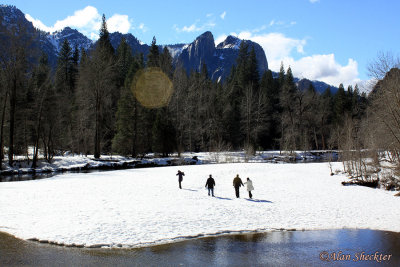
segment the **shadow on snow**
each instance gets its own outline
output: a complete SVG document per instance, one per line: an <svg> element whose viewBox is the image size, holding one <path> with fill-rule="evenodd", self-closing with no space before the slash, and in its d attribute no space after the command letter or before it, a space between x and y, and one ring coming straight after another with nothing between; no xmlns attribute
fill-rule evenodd
<svg viewBox="0 0 400 267"><path fill-rule="evenodd" d="M189 189L185 188L182 188L182 190L193 191L193 192L197 192L198 190Z"/></svg>
<svg viewBox="0 0 400 267"><path fill-rule="evenodd" d="M230 198L216 197L213 198L215 198L223 200L233 200Z"/></svg>
<svg viewBox="0 0 400 267"><path fill-rule="evenodd" d="M274 203L272 202L267 200L253 199L247 199L245 200L253 202L266 203Z"/></svg>

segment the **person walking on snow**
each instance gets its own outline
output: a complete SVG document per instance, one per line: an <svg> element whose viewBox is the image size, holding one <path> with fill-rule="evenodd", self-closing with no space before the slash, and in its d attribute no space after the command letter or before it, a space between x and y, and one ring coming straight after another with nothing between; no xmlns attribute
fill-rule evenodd
<svg viewBox="0 0 400 267"><path fill-rule="evenodd" d="M176 174L178 177L179 184L179 188L182 189L181 184L181 183L183 180L183 176L185 176L185 174L179 170L178 169L178 173Z"/></svg>
<svg viewBox="0 0 400 267"><path fill-rule="evenodd" d="M214 192L215 180L213 179L211 174L210 173L209 177L206 182L205 187L209 188L208 189L208 196L210 196L210 191L212 195L213 198L214 196Z"/></svg>
<svg viewBox="0 0 400 267"><path fill-rule="evenodd" d="M244 184L248 185L247 186L247 190L249 194L249 198L252 199L252 195L251 191L255 189L254 188L253 186L252 179L251 181L248 177L247 180Z"/></svg>
<svg viewBox="0 0 400 267"><path fill-rule="evenodd" d="M239 190L240 186L244 186L244 185L241 179L238 174L237 175L234 179L233 181L233 185L235 189L236 196L237 198L241 197L239 195Z"/></svg>

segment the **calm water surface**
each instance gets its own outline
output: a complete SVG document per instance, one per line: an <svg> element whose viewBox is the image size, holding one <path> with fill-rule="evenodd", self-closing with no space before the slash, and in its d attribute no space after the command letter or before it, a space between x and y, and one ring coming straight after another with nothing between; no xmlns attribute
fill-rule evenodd
<svg viewBox="0 0 400 267"><path fill-rule="evenodd" d="M400 266L400 233L368 230L345 230L301 231L290 231L219 236L190 240L169 244L136 249L90 249L61 247L20 240L0 232L0 266L383 266ZM366 255L376 254L376 251L378 256L391 255L389 260L378 262L372 256L369 260ZM320 256L327 259L331 261L321 261Z"/></svg>

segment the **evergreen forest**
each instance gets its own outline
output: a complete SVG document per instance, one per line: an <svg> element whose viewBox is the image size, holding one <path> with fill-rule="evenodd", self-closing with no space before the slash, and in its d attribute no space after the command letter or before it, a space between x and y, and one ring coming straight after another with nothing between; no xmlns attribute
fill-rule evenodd
<svg viewBox="0 0 400 267"><path fill-rule="evenodd" d="M317 92L311 83L307 89L299 90L295 83L291 68L281 65L278 76L269 70L259 74L255 52L242 41L236 63L227 79L217 82L209 78L206 64L200 70L187 72L179 63L174 65L168 48L160 49L154 36L148 56L134 53L123 38L116 50L111 44L104 14L100 37L94 48L88 51L72 46L65 40L59 52L56 69L50 66L45 54L29 45L29 38L24 38L23 29L10 34L2 43L0 63L0 92L1 120L0 157L3 161L8 154L8 163L12 166L15 155L26 155L32 162L32 167L36 166L40 150L46 160L51 161L54 156L67 153L91 155L98 159L102 154L117 154L136 157L152 152L162 156L187 151L214 151L243 150L254 155L256 150L274 150L291 151L298 150L357 149L369 146L372 134L366 134L365 127L373 119L369 107L373 107L373 94L360 93L358 86L345 88L341 83L336 94L332 94L329 86L323 93ZM146 108L137 100L132 92L136 72L159 67L172 83L173 92L167 105L156 108ZM29 158L28 149L33 147L33 157Z"/></svg>

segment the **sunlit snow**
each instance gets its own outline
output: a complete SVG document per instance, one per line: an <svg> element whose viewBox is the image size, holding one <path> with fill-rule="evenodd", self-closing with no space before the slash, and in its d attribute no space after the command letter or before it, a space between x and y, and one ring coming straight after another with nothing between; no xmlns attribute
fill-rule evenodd
<svg viewBox="0 0 400 267"><path fill-rule="evenodd" d="M175 241L190 237L217 234L240 231L292 229L300 230L354 228L367 228L400 232L400 198L394 196L393 192L358 186L341 186L345 176L339 175L330 176L329 163L284 164L262 163L235 163L135 169L102 172L65 174L46 179L29 181L0 183L0 230L24 239L46 240L60 244L72 244L89 246L132 247ZM237 173L244 182L247 177L252 178L254 187L253 199L249 199L246 190L242 187L240 200L235 198L232 180ZM205 188L205 182L210 173L216 179L215 197L209 197ZM178 169L184 172L183 189L178 189L178 179L176 175ZM333 169L339 169L341 164L335 163Z"/></svg>

